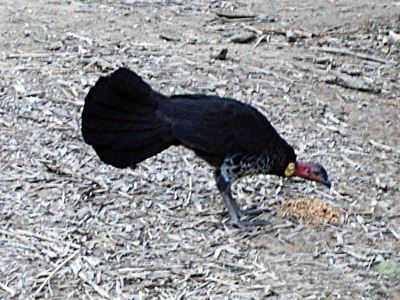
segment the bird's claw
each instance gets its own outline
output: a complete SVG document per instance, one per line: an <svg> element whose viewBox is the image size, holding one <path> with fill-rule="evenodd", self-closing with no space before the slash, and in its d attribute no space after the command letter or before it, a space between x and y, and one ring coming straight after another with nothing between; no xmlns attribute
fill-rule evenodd
<svg viewBox="0 0 400 300"><path fill-rule="evenodd" d="M245 231L253 231L254 227L257 226L266 226L271 224L271 222L267 220L252 220L254 221L237 219L233 220L231 219L226 223L229 225L233 227L239 228Z"/></svg>
<svg viewBox="0 0 400 300"><path fill-rule="evenodd" d="M244 210L240 210L240 212L239 214L241 218L248 216L248 217L261 215L262 214L269 210L263 209L259 209L254 206Z"/></svg>
<svg viewBox="0 0 400 300"><path fill-rule="evenodd" d="M238 214L240 218L249 217L255 217L263 214L264 213L270 211L267 209L259 209L255 207L257 206L252 206L252 207L238 211ZM225 216L229 214L229 212L228 211L224 211L220 213L217 213L222 216Z"/></svg>

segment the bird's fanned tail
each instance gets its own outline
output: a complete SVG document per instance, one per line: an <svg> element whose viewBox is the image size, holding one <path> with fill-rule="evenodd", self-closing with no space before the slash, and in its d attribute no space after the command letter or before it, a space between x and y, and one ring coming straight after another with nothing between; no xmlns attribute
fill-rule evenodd
<svg viewBox="0 0 400 300"><path fill-rule="evenodd" d="M92 145L98 155L103 162L121 168L132 166L168 148L172 143L172 138L167 134L166 125L157 118L156 112L158 108L159 101L163 101L167 98L156 92L135 73L127 69L121 68L108 77L101 77L90 90L86 98L82 115L82 134L85 142Z"/></svg>

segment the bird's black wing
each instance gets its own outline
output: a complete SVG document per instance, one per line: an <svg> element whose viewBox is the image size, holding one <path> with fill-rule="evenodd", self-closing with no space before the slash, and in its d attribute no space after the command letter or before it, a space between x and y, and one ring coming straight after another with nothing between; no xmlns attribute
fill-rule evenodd
<svg viewBox="0 0 400 300"><path fill-rule="evenodd" d="M160 117L171 125L171 134L183 145L196 151L212 155L217 155L223 157L228 154L243 153L261 153L271 141L279 139L279 135L265 117L257 110L251 106L232 99L201 95L180 95L172 97L167 101L160 103L159 111Z"/></svg>

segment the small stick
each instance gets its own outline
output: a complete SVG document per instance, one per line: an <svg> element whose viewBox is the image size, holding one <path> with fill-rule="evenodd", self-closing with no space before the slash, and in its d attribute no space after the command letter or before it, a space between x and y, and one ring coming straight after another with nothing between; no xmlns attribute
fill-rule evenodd
<svg viewBox="0 0 400 300"><path fill-rule="evenodd" d="M122 191L118 190L117 193L122 196L128 199L133 200L135 199L135 197L128 194Z"/></svg>
<svg viewBox="0 0 400 300"><path fill-rule="evenodd" d="M248 18L252 19L257 18L257 15L253 15L247 14L249 15L243 14L236 14L228 12L216 12L216 14L217 16L226 18L231 19L239 19Z"/></svg>
<svg viewBox="0 0 400 300"><path fill-rule="evenodd" d="M244 23L241 23L241 26L257 34L262 35L263 33L263 31L256 28L252 26L248 25Z"/></svg>
<svg viewBox="0 0 400 300"><path fill-rule="evenodd" d="M286 35L288 31L292 31L293 32L298 36L304 38L310 38L316 36L316 34L308 32L301 30L296 29L292 30L288 30L280 28L273 28L271 29L266 29L262 30L262 33L265 34L269 34L273 33L275 34Z"/></svg>
<svg viewBox="0 0 400 300"><path fill-rule="evenodd" d="M342 250L344 253L349 255L359 260L366 261L370 262L370 258L365 255L357 253L354 252L348 249L342 249Z"/></svg>
<svg viewBox="0 0 400 300"><path fill-rule="evenodd" d="M344 136L347 136L347 133L342 129L332 125L328 126L318 123L317 126L322 128L325 129L338 133Z"/></svg>
<svg viewBox="0 0 400 300"><path fill-rule="evenodd" d="M351 155L362 156L367 156L370 154L363 152L359 151L346 148L343 148L342 151Z"/></svg>
<svg viewBox="0 0 400 300"><path fill-rule="evenodd" d="M341 155L342 159L350 165L354 167L358 166L358 164L344 154L342 153Z"/></svg>
<svg viewBox="0 0 400 300"><path fill-rule="evenodd" d="M67 35L68 37L72 37L79 40L84 41L88 44L91 45L93 44L93 40L90 38L78 35L78 34L70 32L68 32Z"/></svg>
<svg viewBox="0 0 400 300"><path fill-rule="evenodd" d="M10 297L14 297L16 293L14 290L8 287L4 284L0 282L0 288L4 290L5 291L10 294Z"/></svg>
<svg viewBox="0 0 400 300"><path fill-rule="evenodd" d="M6 54L6 58L45 58L53 56L64 56L68 54L75 54L71 52L61 52L63 53L55 52L43 52L41 53L14 53Z"/></svg>
<svg viewBox="0 0 400 300"><path fill-rule="evenodd" d="M81 271L78 275L82 280L88 284L101 296L107 299L110 299L110 295L101 287L91 280L87 278L86 274L85 274L82 272Z"/></svg>
<svg viewBox="0 0 400 300"><path fill-rule="evenodd" d="M277 34L286 35L287 30L280 28L274 28L270 29L264 29L262 30L263 34L270 34L272 33Z"/></svg>
<svg viewBox="0 0 400 300"><path fill-rule="evenodd" d="M347 49L342 49L330 47L312 47L309 49L321 52L330 53L339 55L343 55L350 56L365 60L377 62L385 64L394 64L394 62L386 59L384 59L374 56L364 54L351 51Z"/></svg>
<svg viewBox="0 0 400 300"><path fill-rule="evenodd" d="M369 139L370 144L377 148L378 148L385 151L390 152L393 150L392 147L379 143L378 143L371 139L370 141Z"/></svg>
<svg viewBox="0 0 400 300"><path fill-rule="evenodd" d="M261 36L257 41L254 46L255 49L268 35L269 34L264 34L262 35Z"/></svg>
<svg viewBox="0 0 400 300"><path fill-rule="evenodd" d="M49 274L49 275L43 282L36 291L33 296L35 299L37 296L44 287L57 272L71 260L80 252L80 249L78 249L71 255L57 266L54 270L54 271Z"/></svg>
<svg viewBox="0 0 400 300"><path fill-rule="evenodd" d="M370 259L367 269L367 271L369 271L371 266L373 262L376 258L375 256L372 256Z"/></svg>
<svg viewBox="0 0 400 300"><path fill-rule="evenodd" d="M304 30L294 29L296 30L293 30L294 33L303 38L310 38L318 36L319 35L311 32L302 31Z"/></svg>
<svg viewBox="0 0 400 300"><path fill-rule="evenodd" d="M28 231L24 230L8 231L4 230L0 230L0 233L17 237L19 236L32 237L40 240L54 243L60 245L68 245L73 248L78 249L80 249L80 246L74 243L69 243L64 241L58 240L54 238L45 236L41 234L35 233Z"/></svg>
<svg viewBox="0 0 400 300"><path fill-rule="evenodd" d="M173 41L177 42L181 40L179 37L176 37L168 35L161 33L160 35L159 33L159 38L167 41Z"/></svg>
<svg viewBox="0 0 400 300"><path fill-rule="evenodd" d="M192 193L192 177L190 174L189 179L189 191L186 199L184 204L186 207L189 203L191 199Z"/></svg>
<svg viewBox="0 0 400 300"><path fill-rule="evenodd" d="M13 67L10 67L0 68L0 71L4 72L7 71L20 71L31 70L35 70L40 69L39 67L27 66L17 66Z"/></svg>
<svg viewBox="0 0 400 300"><path fill-rule="evenodd" d="M389 227L388 228L388 229L396 239L400 241L400 234L396 232L393 228Z"/></svg>
<svg viewBox="0 0 400 300"><path fill-rule="evenodd" d="M326 84L327 83L335 84L348 88L367 92L380 93L381 89L377 86L366 82L355 78L338 71L334 71L336 72L331 72L325 79Z"/></svg>
<svg viewBox="0 0 400 300"><path fill-rule="evenodd" d="M237 282L234 282L226 280L222 280L212 277L206 277L205 280L217 283L218 284L223 286L227 286L232 287L237 286Z"/></svg>
<svg viewBox="0 0 400 300"><path fill-rule="evenodd" d="M251 71L260 72L269 75L271 75L279 79L282 79L287 81L291 83L293 83L296 81L282 75L280 75L276 73L269 70L268 70L253 66L249 66L248 69ZM259 105L262 105L260 102Z"/></svg>

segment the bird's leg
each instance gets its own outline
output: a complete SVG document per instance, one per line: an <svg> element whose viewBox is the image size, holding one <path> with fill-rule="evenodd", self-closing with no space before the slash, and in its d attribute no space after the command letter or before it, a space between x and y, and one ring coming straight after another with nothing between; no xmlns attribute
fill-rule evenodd
<svg viewBox="0 0 400 300"><path fill-rule="evenodd" d="M246 221L241 220L242 216L247 215L246 213L241 211L238 205L233 197L232 198L231 189L232 180L226 171L225 173L224 170L217 169L215 173L217 185L228 211L230 218L229 222L231 225L239 227L246 230L249 230L249 226L263 226L271 223L268 221L255 221L251 222L246 220Z"/></svg>
<svg viewBox="0 0 400 300"><path fill-rule="evenodd" d="M216 180L218 189L222 196L230 217L230 221L234 224L235 224L239 225L241 217L241 212L239 207L236 202L233 198L231 194L231 183L229 179L225 178L224 177L219 170L216 173Z"/></svg>

